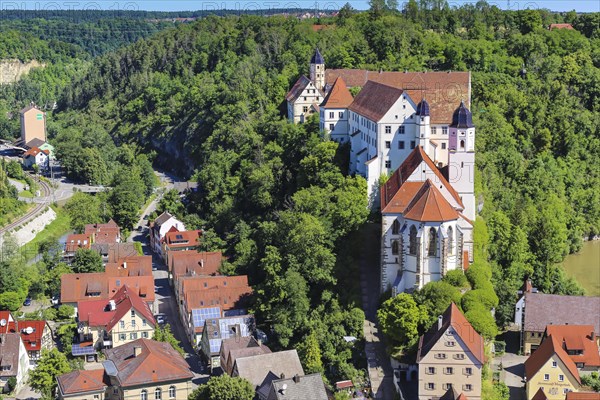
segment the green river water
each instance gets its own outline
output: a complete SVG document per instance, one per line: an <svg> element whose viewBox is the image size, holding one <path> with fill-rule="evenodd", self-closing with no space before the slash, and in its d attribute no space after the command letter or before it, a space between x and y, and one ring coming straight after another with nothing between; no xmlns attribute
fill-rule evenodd
<svg viewBox="0 0 600 400"><path fill-rule="evenodd" d="M579 253L570 255L566 258L562 264L569 275L574 277L577 281L586 291L586 295L591 296L600 296L600 240L584 242L583 247Z"/></svg>

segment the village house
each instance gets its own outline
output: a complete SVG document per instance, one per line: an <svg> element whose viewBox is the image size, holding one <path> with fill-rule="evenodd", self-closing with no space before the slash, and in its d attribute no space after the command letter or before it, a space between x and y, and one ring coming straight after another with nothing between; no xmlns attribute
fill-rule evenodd
<svg viewBox="0 0 600 400"><path fill-rule="evenodd" d="M64 249L63 258L68 261L72 261L78 249L84 249L88 250L92 248L94 234L87 234L71 234L67 236Z"/></svg>
<svg viewBox="0 0 600 400"><path fill-rule="evenodd" d="M24 344L19 333L6 333L1 323L0 326L0 393L6 392L10 389L9 385L10 379L14 377L16 385L13 391L18 392L26 382L30 366L30 361Z"/></svg>
<svg viewBox="0 0 600 400"><path fill-rule="evenodd" d="M199 252L195 250L183 250L169 253L167 267L168 265L169 277L171 286L178 287L178 282L182 277L191 276L202 276L219 275L218 271L224 259L221 252Z"/></svg>
<svg viewBox="0 0 600 400"><path fill-rule="evenodd" d="M120 229L114 220L110 219L108 223L102 224L89 224L85 225L84 234L94 234L94 242L100 244L106 244L119 243L121 240L120 233Z"/></svg>
<svg viewBox="0 0 600 400"><path fill-rule="evenodd" d="M187 400L192 390L191 380L193 376L186 361L170 344L146 339L139 339L118 347L104 350L106 356L102 370L72 372L58 377L59 398L77 400L115 400L136 399L147 400L151 398L157 400L165 399L176 400Z"/></svg>
<svg viewBox="0 0 600 400"><path fill-rule="evenodd" d="M251 336L255 329L255 319L253 315L240 315L236 316L231 316L227 317L206 319L199 346L200 353L207 362L212 372L213 372L221 367L220 351L223 340L228 339L239 340Z"/></svg>
<svg viewBox="0 0 600 400"><path fill-rule="evenodd" d="M34 139L38 139L46 143L46 113L38 109L33 103L19 111L20 115L21 133L20 143L24 144L28 143Z"/></svg>
<svg viewBox="0 0 600 400"><path fill-rule="evenodd" d="M315 400L328 400L329 398L322 377L320 373L315 373L304 376L296 375L289 378L283 378L271 381L271 384L269 388L268 395L264 397L265 390L259 393L259 399L264 400L304 400L308 399Z"/></svg>
<svg viewBox="0 0 600 400"><path fill-rule="evenodd" d="M182 251L194 251L199 245L202 234L202 230L195 230L193 231L176 231L174 232L170 231L166 233L163 241L162 242L162 253L165 264L168 264L168 257L171 252Z"/></svg>
<svg viewBox="0 0 600 400"><path fill-rule="evenodd" d="M160 257L163 258L162 249L162 242L167 232L185 231L185 225L167 212L163 212L154 222L150 223L150 244L152 251Z"/></svg>
<svg viewBox="0 0 600 400"><path fill-rule="evenodd" d="M116 263L121 259L133 256L137 256L138 252L135 247L134 243L128 242L124 242L120 243L92 243L91 249L99 253L102 257L103 263Z"/></svg>
<svg viewBox="0 0 600 400"><path fill-rule="evenodd" d="M37 138L34 138L28 142L23 145L23 147L27 150L31 149L35 147L36 147L43 151L47 151L48 157L49 155L50 160L54 160L55 159L54 152L54 146L53 146L49 143Z"/></svg>
<svg viewBox="0 0 600 400"><path fill-rule="evenodd" d="M104 400L106 391L108 384L105 380L105 376L104 369L96 369L94 370L77 370L57 377L57 395L59 400Z"/></svg>
<svg viewBox="0 0 600 400"><path fill-rule="evenodd" d="M288 119L295 123L304 123L310 115L319 112L319 104L323 101L324 97L323 91L325 84L325 61L317 48L314 54L310 61L310 79L303 75L298 80L286 95Z"/></svg>
<svg viewBox="0 0 600 400"><path fill-rule="evenodd" d="M587 372L600 370L600 354L593 325L548 325L543 336L543 342L551 336L555 338L567 354L575 364L579 371L585 371Z"/></svg>
<svg viewBox="0 0 600 400"><path fill-rule="evenodd" d="M521 317L520 321L515 320L520 328L521 349L524 355L529 355L540 346L547 325L592 325L597 343L600 343L600 320L597 313L592 313L588 310L600 310L600 297L580 296L569 296L537 293L529 285L530 291L524 293L522 301L517 302L515 309L515 318Z"/></svg>
<svg viewBox="0 0 600 400"><path fill-rule="evenodd" d="M539 392L549 400L563 400L569 391L577 391L581 383L579 373L575 364L562 347L561 343L553 336L549 336L531 355L525 362L525 367L526 389L527 399L533 399L535 395L540 396Z"/></svg>
<svg viewBox="0 0 600 400"><path fill-rule="evenodd" d="M35 164L42 170L46 170L49 166L49 150L42 150L37 147L33 147L25 152L22 157L23 159L23 166L26 168L32 168Z"/></svg>
<svg viewBox="0 0 600 400"><path fill-rule="evenodd" d="M287 377L292 377L296 375L303 376L304 372L296 350L288 350L272 353L268 353L236 359L233 368L231 376L244 378L250 382L257 392L259 399L265 400L270 392L272 382Z"/></svg>
<svg viewBox="0 0 600 400"><path fill-rule="evenodd" d="M51 329L47 322L43 320L24 320L16 321L9 311L0 311L0 321L6 321L5 325L0 328L0 333L15 333L19 334L24 345L29 359L30 367L34 368L41 356L41 351L44 349L51 350L54 346L54 342Z"/></svg>
<svg viewBox="0 0 600 400"><path fill-rule="evenodd" d="M119 346L141 338L149 339L153 337L156 324L151 310L147 303L134 291L130 290L125 284L110 300L96 300L80 302L78 306L78 322L79 342L77 347L89 347L89 342L95 350Z"/></svg>
<svg viewBox="0 0 600 400"><path fill-rule="evenodd" d="M419 400L428 400L441 397L449 390L455 390L473 400L481 400L481 380L482 368L485 362L483 339L473 328L456 305L452 303L431 329L419 339L417 356L418 372L418 386Z"/></svg>
<svg viewBox="0 0 600 400"><path fill-rule="evenodd" d="M152 256L141 256L136 254L131 256L121 258L114 262L109 262L105 264L105 272L108 277L123 277L146 276L152 276Z"/></svg>
<svg viewBox="0 0 600 400"><path fill-rule="evenodd" d="M247 299L252 294L252 288L248 285L247 276L217 276L201 277L195 276L182 279L180 287L175 289L178 301L181 319L192 345L199 345L206 320L210 318L218 318L245 314Z"/></svg>
<svg viewBox="0 0 600 400"><path fill-rule="evenodd" d="M270 349L260 341L251 336L245 337L237 337L221 340L220 356L221 370L228 375L232 374L235 361L239 358L271 353Z"/></svg>

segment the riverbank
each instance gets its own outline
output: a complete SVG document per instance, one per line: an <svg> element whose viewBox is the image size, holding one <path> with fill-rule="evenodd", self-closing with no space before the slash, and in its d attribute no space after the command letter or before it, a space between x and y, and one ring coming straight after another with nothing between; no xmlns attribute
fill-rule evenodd
<svg viewBox="0 0 600 400"><path fill-rule="evenodd" d="M593 240L584 242L581 251L575 254L570 255L561 263L568 275L573 277L585 290L587 296L600 296L600 240Z"/></svg>

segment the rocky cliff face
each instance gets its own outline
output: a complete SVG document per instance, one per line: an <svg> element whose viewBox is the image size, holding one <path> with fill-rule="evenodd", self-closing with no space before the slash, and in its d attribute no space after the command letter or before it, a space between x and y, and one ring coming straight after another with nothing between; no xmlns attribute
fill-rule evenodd
<svg viewBox="0 0 600 400"><path fill-rule="evenodd" d="M8 59L6 60L0 60L0 84L5 84L14 82L20 79L21 76L28 73L32 68L40 67L44 67L45 65L35 60L29 61L31 62L24 63L17 59Z"/></svg>

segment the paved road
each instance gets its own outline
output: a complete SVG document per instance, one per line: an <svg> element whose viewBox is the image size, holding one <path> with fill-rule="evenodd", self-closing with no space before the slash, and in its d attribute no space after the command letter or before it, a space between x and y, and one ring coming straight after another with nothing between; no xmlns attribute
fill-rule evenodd
<svg viewBox="0 0 600 400"><path fill-rule="evenodd" d="M379 240L370 240L374 237L379 237L381 227L377 224L368 224L365 234L369 236L369 240L362 240L363 246L362 256L360 261L361 269L360 273L363 307L366 319L364 323L365 351L367 356L369 376L373 393L376 399L395 399L396 391L393 382L393 371L385 347L382 335L379 331L376 315L379 299L380 286L379 247Z"/></svg>

